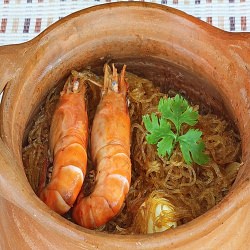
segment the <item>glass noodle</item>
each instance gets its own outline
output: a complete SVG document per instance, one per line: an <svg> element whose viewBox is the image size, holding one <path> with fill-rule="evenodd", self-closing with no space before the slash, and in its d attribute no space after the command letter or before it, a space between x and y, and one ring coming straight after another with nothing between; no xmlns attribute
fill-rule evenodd
<svg viewBox="0 0 250 250"><path fill-rule="evenodd" d="M157 113L157 106L161 97L167 96L149 80L141 78L131 73L126 73L126 78L129 85L128 101L131 120L131 142L132 178L130 190L120 214L98 230L123 234L146 233L146 229L140 225L143 218L138 217L138 210L147 198L154 196L168 200L173 208L175 220L178 225L186 223L204 213L218 203L227 194L235 179L240 165L240 142L239 135L232 129L231 124L224 119L213 114L199 115L199 122L194 126L202 131L202 137L206 147L205 153L209 155L210 161L206 166L188 165L184 162L179 146L175 148L170 159L158 157L156 146L147 144L146 139L146 130L142 121L142 116L153 112ZM49 130L51 119L59 94L58 89L54 89L49 94L39 113L35 116L33 124L29 132L27 142L23 149L23 160L27 177L33 189L37 193L43 164L50 161L49 146ZM87 100L90 129L94 116L96 107L99 103L101 90L99 86L95 85L91 79L102 85L102 78L95 75L89 71L89 77L87 93ZM83 192L87 195L91 192L95 181L95 169L89 157L88 162L88 173L85 179ZM151 216L155 211L148 210L145 216ZM47 177L49 181L52 167L51 163ZM67 218L71 219L69 211ZM199 110L198 105L193 108Z"/></svg>

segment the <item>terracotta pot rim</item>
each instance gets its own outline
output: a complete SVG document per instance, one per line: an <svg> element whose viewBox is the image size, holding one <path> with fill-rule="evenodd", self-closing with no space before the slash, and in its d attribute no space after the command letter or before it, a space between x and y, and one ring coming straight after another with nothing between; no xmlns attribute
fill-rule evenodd
<svg viewBox="0 0 250 250"><path fill-rule="evenodd" d="M93 237L108 238L112 238L122 243L127 238L131 239L131 243L125 242L126 245L135 244L138 242L151 242L151 248L152 246L152 237L156 240L155 243L159 248L159 244L166 245L166 241L162 240L162 235L165 235L169 245L174 244L176 246L191 241L194 234L203 236L205 233L209 233L216 227L223 223L223 219L226 219L233 215L238 208L245 205L250 200L250 183L249 176L235 185L227 196L223 198L221 202L204 214L190 222L175 229L158 234L150 235L128 235L130 236L111 235L101 232L94 232L80 227L62 218L48 208L36 196L28 183L24 186L22 191L20 194L20 201L15 202L21 209L24 205L21 200L30 200L30 204L26 204L25 212L40 218L40 221L43 221L43 225L50 225L54 222L61 222L57 224L55 230L57 230L61 233L66 235L73 234L81 239L88 240L89 233L91 232ZM229 37L233 40L242 39L246 37L249 38L250 34L234 34L220 30L201 21L199 23L197 19L178 10L158 4L142 2L118 2L95 6L76 12L62 19L44 31L31 41L18 45L14 45L17 49L18 53L29 45L34 46L40 42L46 42L55 31L60 30L61 26L75 18L107 8L134 7L156 9L169 12L181 18L185 21L197 26L201 27L204 32L214 31L217 35L221 35L226 38ZM6 169L11 162L4 157L11 157L8 149L4 149L6 152L0 156L0 158L5 158ZM193 234L189 237L186 237L189 233L191 229ZM234 202L229 203L228 200L233 200ZM250 144L250 139L248 139L247 144ZM244 164L250 165L249 164L248 160ZM11 76L6 76L5 80L9 78ZM207 216L211 220L206 221ZM25 178L24 175L18 178ZM38 205L39 211L35 205ZM6 148L3 144L2 148ZM20 168L16 165L16 169ZM210 217L212 213L214 217ZM160 238L160 242L156 239ZM238 193L244 193L241 195Z"/></svg>

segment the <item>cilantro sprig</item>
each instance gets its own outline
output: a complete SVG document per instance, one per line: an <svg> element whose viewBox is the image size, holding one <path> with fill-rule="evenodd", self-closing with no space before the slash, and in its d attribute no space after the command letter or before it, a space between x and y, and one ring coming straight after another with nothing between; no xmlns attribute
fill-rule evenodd
<svg viewBox="0 0 250 250"><path fill-rule="evenodd" d="M149 133L146 135L146 139L149 144L157 144L157 149L159 156L164 157L167 155L170 157L173 151L178 143L184 159L186 163L190 165L193 161L194 162L200 165L204 165L209 161L209 157L204 153L205 146L201 139L202 132L199 130L190 128L186 133L182 133L182 127L184 123L190 126L194 126L198 121L198 111L195 111L182 96L177 95L173 98L161 98L158 105L158 110L162 116L159 117L154 113L143 116L143 121L146 128ZM173 131L172 126L176 127Z"/></svg>

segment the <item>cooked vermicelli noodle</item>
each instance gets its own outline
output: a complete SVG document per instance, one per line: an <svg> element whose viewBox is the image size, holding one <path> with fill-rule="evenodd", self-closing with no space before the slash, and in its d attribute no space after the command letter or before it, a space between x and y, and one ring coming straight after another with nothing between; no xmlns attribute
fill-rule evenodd
<svg viewBox="0 0 250 250"><path fill-rule="evenodd" d="M205 144L205 152L210 158L209 163L203 166L195 164L187 165L178 146L174 149L170 158L162 158L158 156L156 145L147 144L146 137L147 132L142 121L142 115L159 112L157 108L159 100L168 94L161 93L159 89L150 81L127 72L126 77L129 87L128 99L129 103L129 112L131 120L131 143L132 179L130 189L121 212L114 218L98 230L122 234L147 233L145 228L138 226L141 220L139 211L150 198L157 200L164 199L164 202L169 202L170 210L165 210L158 216L154 216L158 224L163 222L166 218L170 218L170 212L174 210L172 214L177 225L184 224L202 214L218 203L227 194L235 179L240 165L240 141L239 137L226 120L213 114L199 115L199 122L194 126L203 132L202 138ZM27 176L33 189L37 192L43 164L49 159L48 147L49 133L49 128L54 108L58 98L58 91L53 90L49 95L37 116L28 136L28 141L23 150L23 159ZM87 101L90 129L94 116L96 107L100 99L100 87L89 81L87 92ZM95 180L95 169L90 159L88 159L88 172L84 182L84 194L89 194L93 188ZM91 74L99 84L102 83L102 79ZM151 208L147 210L147 214L153 213ZM192 108L198 110L198 105Z"/></svg>

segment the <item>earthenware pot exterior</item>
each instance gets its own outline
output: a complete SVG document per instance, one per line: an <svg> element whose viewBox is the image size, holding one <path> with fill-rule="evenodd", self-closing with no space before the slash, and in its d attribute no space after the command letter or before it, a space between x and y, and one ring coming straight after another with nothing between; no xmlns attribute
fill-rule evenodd
<svg viewBox="0 0 250 250"><path fill-rule="evenodd" d="M77 12L61 20L27 43L0 47L0 86L1 90L5 87L4 96L1 104L0 121L1 130L0 151L0 228L1 232L0 245L1 249L150 249L250 249L248 237L250 233L250 83L250 35L246 33L228 33L215 28L182 12L156 4L133 2L121 2L102 5ZM79 70L89 65L98 68L109 60L119 63L126 63L128 70L156 81L164 89L165 80L170 74L173 79L168 81L169 85L183 89L221 112L226 111L238 127L242 141L242 167L230 192L220 203L203 215L185 225L158 234L121 236L97 232L85 229L70 222L53 212L36 196L28 182L23 169L21 150L26 127L32 116L50 89L67 76L72 69Z"/></svg>

